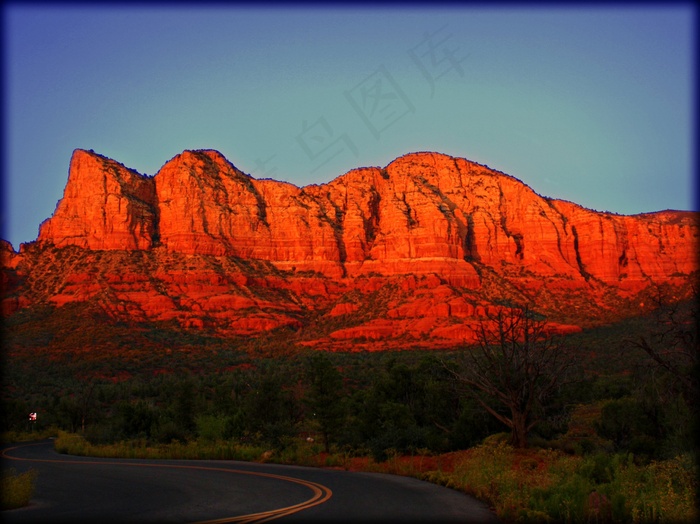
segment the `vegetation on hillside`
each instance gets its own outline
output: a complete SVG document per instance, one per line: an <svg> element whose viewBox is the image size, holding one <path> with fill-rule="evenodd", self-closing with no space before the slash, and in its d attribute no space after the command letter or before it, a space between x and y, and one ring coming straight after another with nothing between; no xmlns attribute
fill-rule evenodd
<svg viewBox="0 0 700 524"><path fill-rule="evenodd" d="M694 301L675 307L672 321L652 323L645 317L567 337L567 357L581 369L575 381L559 383L538 400L524 449L510 447L506 424L508 406L486 405L483 397L465 394L463 381L456 380L453 371L462 366L461 351L438 351L327 353L296 348L275 332L258 340L223 340L169 326L145 327L105 324L76 331L90 312L69 307L16 314L5 322L6 349L3 362L2 421L6 439L52 427L61 432L60 445L65 451L135 456L237 458L350 467L363 457L371 457L366 467L413 475L467 491L490 503L504 520L647 522L683 521L697 516L694 504L697 491L697 381L697 359L683 360L666 351L661 354L675 365L661 366L643 345L662 350L657 334L660 327L682 340L696 328ZM404 468L402 458L412 456L422 464ZM439 457L452 457L449 467L436 466ZM38 412L36 424L26 420L29 412Z"/></svg>

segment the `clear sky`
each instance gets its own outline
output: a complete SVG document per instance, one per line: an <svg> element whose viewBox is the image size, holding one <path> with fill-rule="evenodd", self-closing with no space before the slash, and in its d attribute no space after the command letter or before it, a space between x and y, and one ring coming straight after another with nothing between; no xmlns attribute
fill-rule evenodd
<svg viewBox="0 0 700 524"><path fill-rule="evenodd" d="M592 209L628 214L667 209L693 209L694 4L622 4L618 7L583 4L577 8L451 5L436 8L426 4L339 7L220 4L205 8L187 4L101 6L4 3L4 143L2 236L15 246L37 238L39 224L52 214L66 184L70 157L75 148L92 149L149 176L184 149L216 148L240 169L256 178L284 179L298 186L327 182L357 166L385 166L398 156L415 151L436 151L473 160L519 178L541 195L570 200Z"/></svg>

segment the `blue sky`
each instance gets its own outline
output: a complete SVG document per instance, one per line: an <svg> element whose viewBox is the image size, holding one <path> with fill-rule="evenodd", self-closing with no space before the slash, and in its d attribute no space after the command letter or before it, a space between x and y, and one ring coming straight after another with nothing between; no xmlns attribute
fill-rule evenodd
<svg viewBox="0 0 700 524"><path fill-rule="evenodd" d="M51 216L66 184L71 153L75 148L92 149L149 176L183 149L217 148L237 167L257 178L285 180L299 186L327 182L357 166L384 166L395 158L412 151L436 151L473 160L519 178L541 195L570 200L592 209L628 214L667 209L693 209L693 4L622 4L618 7L590 4L575 8L455 5L432 8L427 4L328 7L218 4L205 8L186 4L108 7L4 3L4 191L2 236L15 246L36 239L40 222Z"/></svg>

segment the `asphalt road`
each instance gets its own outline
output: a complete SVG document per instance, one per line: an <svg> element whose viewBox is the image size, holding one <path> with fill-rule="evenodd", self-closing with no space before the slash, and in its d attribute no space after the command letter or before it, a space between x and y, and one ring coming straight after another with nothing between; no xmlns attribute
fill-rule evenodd
<svg viewBox="0 0 700 524"><path fill-rule="evenodd" d="M38 474L35 495L29 507L2 512L2 521L7 523L52 522L152 522L193 523L213 520L217 522L264 522L278 518L282 522L434 522L498 523L498 519L484 504L460 492L410 478L374 473L359 473L324 469L231 461L107 459L62 455L54 452L52 440L37 443L12 445L3 447L3 468L14 467L17 471L36 470Z"/></svg>

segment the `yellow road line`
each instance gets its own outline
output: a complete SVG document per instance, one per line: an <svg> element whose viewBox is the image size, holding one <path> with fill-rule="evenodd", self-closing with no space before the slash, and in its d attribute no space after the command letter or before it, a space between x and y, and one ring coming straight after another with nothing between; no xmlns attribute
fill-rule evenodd
<svg viewBox="0 0 700 524"><path fill-rule="evenodd" d="M24 447L39 445L44 443L35 443L16 446L2 451L2 457L10 460L34 462L88 465L108 465L178 469L188 469L214 471L233 473L270 478L299 484L308 488L313 492L313 496L306 501L293 505L268 511L232 517L227 517L211 520L201 521L194 524L221 524L238 522L247 523L262 523L301 511L323 503L330 499L332 495L331 489L318 483L301 479L268 473L204 466L175 465L171 464L146 464L127 462L114 462L107 460L95 461L83 460L36 459L16 457L6 454L10 451Z"/></svg>

